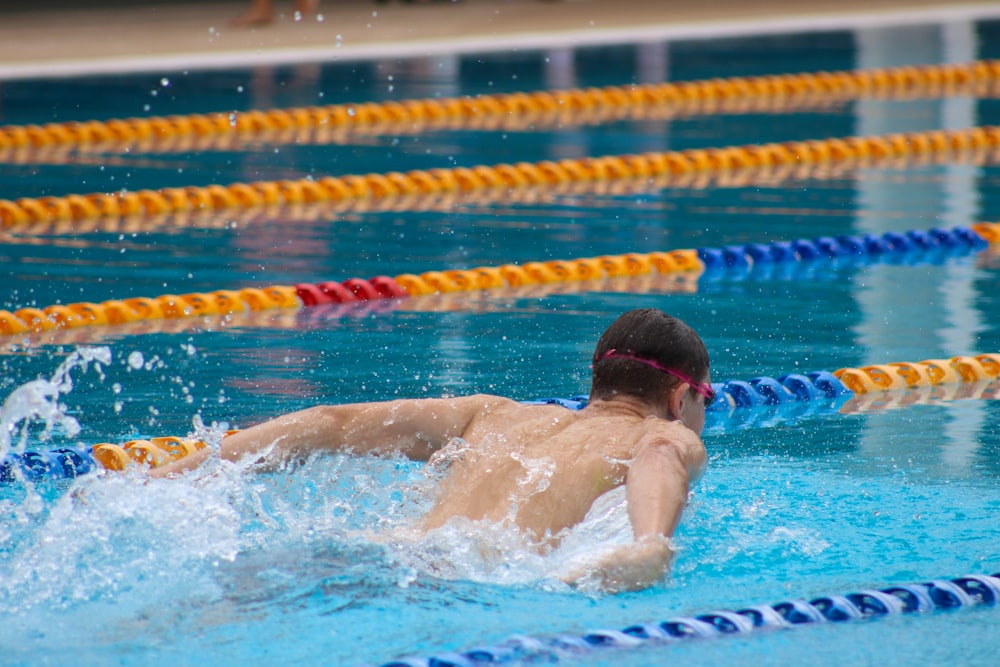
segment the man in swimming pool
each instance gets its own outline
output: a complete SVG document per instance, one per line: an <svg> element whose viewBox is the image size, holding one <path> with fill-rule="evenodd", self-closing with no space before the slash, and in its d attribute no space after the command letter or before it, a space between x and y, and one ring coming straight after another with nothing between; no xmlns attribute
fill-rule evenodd
<svg viewBox="0 0 1000 667"><path fill-rule="evenodd" d="M653 308L623 313L600 337L593 357L591 394L587 406L578 411L552 405L529 405L491 395L320 406L286 415L230 435L222 441L221 457L233 461L253 454L270 464L324 450L377 455L399 453L414 459L435 462L446 458L448 467L436 502L419 526L430 531L457 517L498 522L511 521L540 546L554 545L563 531L582 521L596 498L623 483L634 540L566 578L572 583L586 579L611 592L655 585L668 570L673 552L670 543L688 497L690 483L701 475L707 460L701 437L706 407L715 397L709 381L709 355L699 336L683 322ZM150 473L157 477L168 476L195 467L210 455L207 448ZM544 482L528 484L532 471L541 472Z"/></svg>

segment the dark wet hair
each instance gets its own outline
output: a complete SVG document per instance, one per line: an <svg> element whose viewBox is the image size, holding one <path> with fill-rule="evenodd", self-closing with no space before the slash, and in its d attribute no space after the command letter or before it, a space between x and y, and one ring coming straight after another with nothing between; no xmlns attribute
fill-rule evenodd
<svg viewBox="0 0 1000 667"><path fill-rule="evenodd" d="M604 358L610 351L651 360L663 366L680 371L698 381L703 380L709 369L709 356L703 341L693 329L682 321L658 309L648 308L628 311L616 319L604 332L597 343L593 357L591 399L608 399L620 394L631 395L647 401L658 401L666 398L667 391L679 382L675 377L632 359L619 356Z"/></svg>

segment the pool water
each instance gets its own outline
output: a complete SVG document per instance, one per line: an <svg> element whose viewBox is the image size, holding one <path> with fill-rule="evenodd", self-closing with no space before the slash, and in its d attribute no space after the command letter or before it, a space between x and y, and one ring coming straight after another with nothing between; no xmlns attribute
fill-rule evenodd
<svg viewBox="0 0 1000 667"><path fill-rule="evenodd" d="M495 526L461 525L418 539L404 531L434 490L434 473L411 461L324 457L265 475L214 462L182 480L148 480L140 471L0 486L0 640L4 665L377 663L495 643L513 634L579 633L690 614L932 579L1000 571L1000 404L991 400L956 400L858 414L825 410L733 428L711 420L704 436L711 461L676 537L680 552L671 575L651 590L612 596L570 590L557 581L573 559L630 536L622 508L585 522L556 553L541 557ZM490 392L518 399L586 394L591 349L601 331L623 310L654 305L680 317L698 329L711 352L714 381L1000 351L1000 261L994 251L893 261L825 263L789 272L705 275L694 285L623 282L426 297L185 323L87 329L0 341L2 419L15 449L192 433L217 441L219 432L320 403ZM629 194L543 193L536 202L464 202L442 210L352 212L314 216L279 211L265 220L220 215L197 224L100 230L9 229L0 238L0 309L33 306L612 254L962 225L1000 219L1000 170L988 163L879 169L765 185L654 190ZM993 58L1000 23L977 23L578 49L571 63L543 52L406 61L6 82L0 124L17 124L532 90L555 85L587 86ZM321 145L258 143L223 149L7 157L0 165L0 199L523 161L998 124L1000 108L992 98L847 102L793 113L740 113L500 131L456 130L356 137ZM859 662L988 665L1000 620L996 608L979 608L584 656L580 664ZM506 559L482 547L503 544Z"/></svg>

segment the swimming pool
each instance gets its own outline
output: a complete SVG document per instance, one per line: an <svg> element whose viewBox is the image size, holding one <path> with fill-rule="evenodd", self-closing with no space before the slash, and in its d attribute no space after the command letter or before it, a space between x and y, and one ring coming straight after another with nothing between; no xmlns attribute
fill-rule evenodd
<svg viewBox="0 0 1000 667"><path fill-rule="evenodd" d="M670 578L652 591L596 597L563 589L551 579L577 549L591 549L628 531L620 511L577 532L566 550L544 559L517 547L516 537L481 528L446 532L413 545L372 539L418 512L433 481L421 467L400 461L318 459L297 470L250 477L229 469L162 483L131 473L0 487L0 606L6 616L0 639L8 664L141 664L319 662L361 665L494 643L516 633L557 634L871 587L1000 570L995 514L1000 507L1000 436L996 401L972 399L855 414L824 412L742 428L706 430L711 463L677 537L682 550ZM78 346L102 363L68 371L73 386L57 400L81 428L59 419L50 438L36 421L25 433L28 448L188 433L200 422L239 426L317 403L488 391L520 399L585 394L592 341L623 310L652 304L695 325L712 353L715 380L1000 351L996 253L980 252L914 260L817 264L812 270L707 274L692 286L622 284L488 292L272 313L232 321L83 329L4 340L0 388L7 397L39 376L50 377ZM682 188L618 193L545 191L535 200L459 201L454 207L333 213L281 212L245 219L236 214L69 231L56 228L7 229L2 244L6 308L557 259L949 226L999 220L996 166L962 161L734 187ZM7 82L2 123L17 124L531 90L561 85L586 86L994 58L996 22L972 24L579 49L571 60L544 53L202 73ZM350 137L317 145L272 141L221 148L86 153L68 160L55 151L10 155L0 167L0 199L552 159L997 124L995 100L959 98L855 101L788 113L732 113L508 130L464 129ZM581 663L860 661L991 663L988 647L1000 623L993 607L583 656ZM507 560L481 558L477 545L498 540L511 545ZM54 402L5 403L6 420Z"/></svg>

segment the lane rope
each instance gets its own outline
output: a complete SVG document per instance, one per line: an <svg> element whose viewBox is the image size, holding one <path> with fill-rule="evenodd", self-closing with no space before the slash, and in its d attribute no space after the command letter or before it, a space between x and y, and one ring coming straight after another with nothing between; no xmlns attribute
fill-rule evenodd
<svg viewBox="0 0 1000 667"><path fill-rule="evenodd" d="M1000 127L983 126L971 128L803 141L562 160L420 170L288 180L168 188L0 200L0 227L9 227L142 216L164 216L194 212L244 211L248 209L328 203L355 206L392 205L398 208L404 200L443 195L479 196L485 193L507 193L518 190L643 181L649 186L666 187L702 179L778 178L778 173L801 169L837 169L939 163L959 160L994 161L1000 148Z"/></svg>
<svg viewBox="0 0 1000 667"><path fill-rule="evenodd" d="M664 188L703 190L711 188L781 187L791 181L812 181L845 178L856 179L859 166L848 163L826 164L806 163L799 165L789 163L779 167L712 172L695 172L628 179L571 182L500 189L430 192L422 194L363 199L309 200L240 209L194 209L149 215L138 209L134 213L95 218L26 219L5 227L0 224L0 237L15 238L17 243L46 243L47 238L31 239L31 235L76 235L92 232L125 234L186 228L199 229L227 229L260 224L276 225L299 221L328 223L348 212L392 212L437 211L451 214L459 207L487 207L499 202L508 205L515 203L551 203L561 197L589 194L620 197L638 194L648 194ZM978 151L951 155L949 162L976 166L991 164L1000 160L1000 153ZM896 167L896 161L885 160L874 166ZM6 220L14 220L12 212ZM0 222L5 218L0 210Z"/></svg>
<svg viewBox="0 0 1000 667"><path fill-rule="evenodd" d="M0 350L16 353L25 346L88 345L107 337L132 336L156 334L205 333L235 328L268 330L301 331L328 326L337 319L387 315L396 312L443 312L462 311L468 313L509 312L509 299L537 300L557 295L589 293L667 294L688 295L715 290L719 284L754 282L835 282L847 280L860 269L881 264L896 267L940 266L967 256L987 266L1000 254L999 245L984 250L973 246L933 247L908 251L840 257L817 260L755 263L749 266L717 267L699 272L653 273L635 276L602 277L595 280L539 283L514 287L506 285L494 292L439 292L411 297L324 304L307 307L238 312L174 319L141 320L104 327L59 328L4 336L0 333Z"/></svg>
<svg viewBox="0 0 1000 667"><path fill-rule="evenodd" d="M900 256L917 251L976 251L1000 242L1000 223L977 223L970 227L938 228L860 236L847 235L762 244L627 254L450 270L346 280L212 291L110 300L99 303L85 302L0 310L0 335L19 335L52 330L116 325L136 322L226 315L281 309L296 309L331 304L540 285L633 276L708 273L785 263L845 259L875 259L891 255Z"/></svg>
<svg viewBox="0 0 1000 667"><path fill-rule="evenodd" d="M919 401L902 393L892 401L847 403L860 395L918 389L935 390L926 394L927 400L992 399L1000 398L1000 353L865 366L860 368L842 368L832 372L789 373L777 377L759 376L746 381L734 380L712 383L718 399L706 409L706 434L764 425L769 420L789 420L850 407L848 412L909 406ZM82 446L9 453L0 463L0 482L71 478L100 469L121 470L135 464L156 467L181 459L207 446L203 440L168 436L131 440L122 444L99 443L90 447ZM552 404L579 411L587 404L586 395L567 398L545 398L521 401L526 404ZM775 406L781 414L765 414L759 409Z"/></svg>
<svg viewBox="0 0 1000 667"><path fill-rule="evenodd" d="M1000 73L1000 60L982 60L955 64L934 64L861 70L774 75L549 91L521 92L463 97L341 104L280 109L146 117L0 127L0 152L27 148L82 147L103 149L141 146L144 150L172 146L179 150L232 147L248 140L301 142L313 133L322 138L354 133L409 133L430 129L516 129L570 122L598 123L623 118L645 118L655 109L677 114L705 114L723 111L771 111L866 98L909 99L965 95L979 97L996 95Z"/></svg>
<svg viewBox="0 0 1000 667"><path fill-rule="evenodd" d="M631 625L621 630L595 629L581 635L569 634L538 636L515 635L494 645L479 646L457 652L440 653L425 657L409 657L382 663L379 667L470 667L487 664L526 664L547 663L642 647L667 646L682 641L744 635L753 632L792 628L816 624L870 620L883 617L1000 604L1000 571L991 575L971 575L950 579L938 579L917 583L891 585L880 589L866 588L838 595L825 595L810 600L795 598L772 604L758 604L732 611L711 611L693 616L671 617L664 621Z"/></svg>

